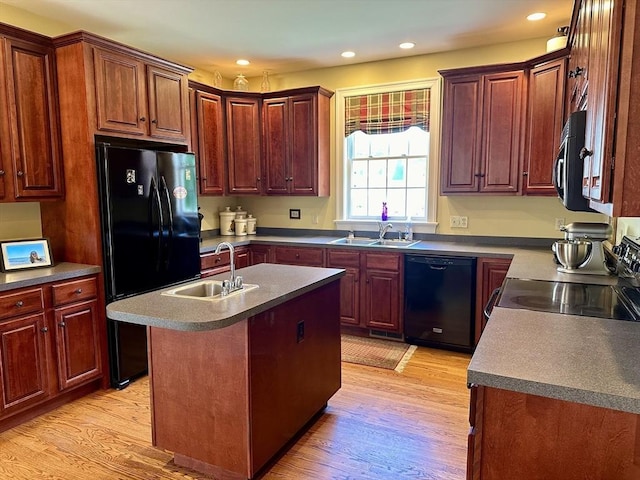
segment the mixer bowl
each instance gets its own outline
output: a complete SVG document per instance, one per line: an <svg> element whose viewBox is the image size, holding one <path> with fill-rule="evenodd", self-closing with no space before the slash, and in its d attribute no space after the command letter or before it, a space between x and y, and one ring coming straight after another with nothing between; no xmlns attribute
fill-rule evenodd
<svg viewBox="0 0 640 480"><path fill-rule="evenodd" d="M559 240L554 243L553 249L560 263L567 269L578 269L589 258L592 248L592 242L585 240Z"/></svg>

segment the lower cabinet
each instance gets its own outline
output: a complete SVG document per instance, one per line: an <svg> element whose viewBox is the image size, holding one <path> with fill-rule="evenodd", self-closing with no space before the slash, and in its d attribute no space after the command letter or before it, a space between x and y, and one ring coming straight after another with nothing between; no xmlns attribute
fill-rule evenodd
<svg viewBox="0 0 640 480"><path fill-rule="evenodd" d="M543 479L582 480L587 478L600 479L633 480L640 478L640 464L638 460L638 447L640 440L640 415L614 410L490 387L473 386L471 394L469 449L466 480Z"/></svg>
<svg viewBox="0 0 640 480"><path fill-rule="evenodd" d="M402 290L402 255L395 253L380 253L358 252L351 250L327 249L327 267L334 268L342 268L346 269L346 274L341 280L341 325L371 329L382 330L395 333L401 333L402 304L401 300Z"/></svg>
<svg viewBox="0 0 640 480"><path fill-rule="evenodd" d="M7 291L0 293L0 431L4 419L53 399L74 387L102 378L100 338L98 320L97 277L91 276L64 282L50 283L28 288Z"/></svg>
<svg viewBox="0 0 640 480"><path fill-rule="evenodd" d="M249 249L249 255L250 265L255 265L261 263L270 263L272 255L272 247L269 245L251 245Z"/></svg>
<svg viewBox="0 0 640 480"><path fill-rule="evenodd" d="M201 277L206 277L230 271L230 251L226 249L217 254L210 252L200 254L201 272ZM234 264L236 269L237 269L249 266L249 248L242 246L234 248Z"/></svg>
<svg viewBox="0 0 640 480"><path fill-rule="evenodd" d="M274 254L274 263L293 265L323 267L325 263L324 259L325 253L325 248L309 247L298 247L276 246L273 248Z"/></svg>
<svg viewBox="0 0 640 480"><path fill-rule="evenodd" d="M511 259L489 258L483 258L481 257L477 259L476 269L477 273L476 283L477 287L476 298L476 307L474 335L475 345L479 340L486 323L486 319L484 315L484 309L492 294L495 289L500 287L506 278L507 272L511 263Z"/></svg>

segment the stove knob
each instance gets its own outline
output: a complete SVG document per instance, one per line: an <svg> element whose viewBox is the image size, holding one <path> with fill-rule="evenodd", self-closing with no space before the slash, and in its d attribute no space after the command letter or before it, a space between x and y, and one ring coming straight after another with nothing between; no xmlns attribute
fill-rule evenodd
<svg viewBox="0 0 640 480"><path fill-rule="evenodd" d="M624 246L622 245L614 245L612 249L613 253L619 256L621 256L622 255L624 250Z"/></svg>
<svg viewBox="0 0 640 480"><path fill-rule="evenodd" d="M635 260L631 262L629 267L631 271L635 273L639 273L640 271L640 262Z"/></svg>

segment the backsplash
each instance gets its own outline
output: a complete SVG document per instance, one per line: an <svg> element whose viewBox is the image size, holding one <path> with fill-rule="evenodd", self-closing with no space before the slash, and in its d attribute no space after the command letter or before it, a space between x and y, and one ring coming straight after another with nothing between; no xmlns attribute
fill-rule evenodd
<svg viewBox="0 0 640 480"><path fill-rule="evenodd" d="M42 238L40 207L39 203L33 202L28 203L0 203L0 241L33 238Z"/></svg>
<svg viewBox="0 0 640 480"><path fill-rule="evenodd" d="M636 217L621 217L617 218L616 233L616 243L619 243L623 236L627 236L633 238L640 237L640 218Z"/></svg>

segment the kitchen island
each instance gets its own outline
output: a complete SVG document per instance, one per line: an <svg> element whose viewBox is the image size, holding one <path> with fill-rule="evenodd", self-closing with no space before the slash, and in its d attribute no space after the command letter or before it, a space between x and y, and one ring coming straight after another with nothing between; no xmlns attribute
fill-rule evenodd
<svg viewBox="0 0 640 480"><path fill-rule="evenodd" d="M247 284L257 284L258 288L234 294L216 301L166 295L166 289L115 302L106 307L109 318L148 326L148 349L150 374L153 445L174 452L175 463L222 479L250 479L308 423L323 410L327 402L340 387L339 281L344 270L267 264L261 264L236 271ZM206 279L220 280L227 278L225 274Z"/></svg>

